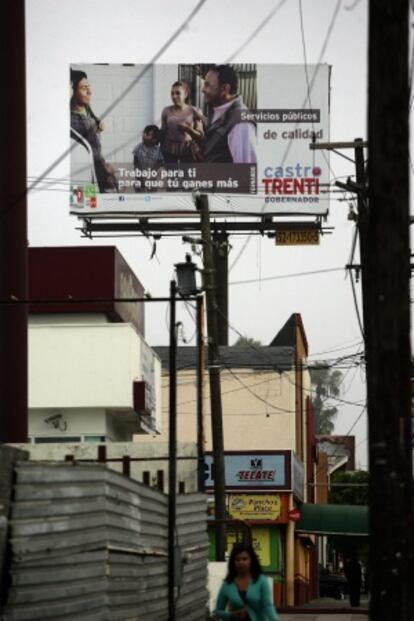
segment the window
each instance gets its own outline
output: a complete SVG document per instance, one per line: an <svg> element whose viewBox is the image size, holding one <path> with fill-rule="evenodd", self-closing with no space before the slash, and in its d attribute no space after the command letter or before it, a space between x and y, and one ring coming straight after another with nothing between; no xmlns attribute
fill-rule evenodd
<svg viewBox="0 0 414 621"><path fill-rule="evenodd" d="M47 437L34 437L34 444L53 443L81 443L81 436L59 436L57 437L49 436Z"/></svg>

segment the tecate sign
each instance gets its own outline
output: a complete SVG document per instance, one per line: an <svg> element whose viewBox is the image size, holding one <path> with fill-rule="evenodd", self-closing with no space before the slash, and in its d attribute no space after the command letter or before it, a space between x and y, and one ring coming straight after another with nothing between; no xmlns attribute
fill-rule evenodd
<svg viewBox="0 0 414 621"><path fill-rule="evenodd" d="M289 451L269 454L253 453L230 453L225 455L226 487L230 488L253 489L287 489L290 484ZM214 487L214 470L213 459L211 455L205 455L205 462L208 469L208 476L206 482L206 487Z"/></svg>
<svg viewBox="0 0 414 621"><path fill-rule="evenodd" d="M330 69L328 65L310 65L307 70L312 88L309 94L305 68L301 65L270 65L254 64L216 65L206 64L144 65L103 65L75 64L70 67L71 98L70 103L71 176L70 209L73 214L89 217L100 214L195 215L194 192L210 194L210 210L216 214L248 215L287 214L322 215L328 213L329 203L321 188L330 181L328 154L309 150L312 141L329 141L329 97Z"/></svg>

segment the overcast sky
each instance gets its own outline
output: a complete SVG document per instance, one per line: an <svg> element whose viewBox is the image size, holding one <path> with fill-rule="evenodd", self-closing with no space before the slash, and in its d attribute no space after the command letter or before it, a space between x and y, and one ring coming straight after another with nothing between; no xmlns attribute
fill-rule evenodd
<svg viewBox="0 0 414 621"><path fill-rule="evenodd" d="M198 4L197 0L182 0L174 3L168 0L70 0L30 0L27 4L28 164L29 182L40 175L69 147L68 79L70 63L146 63L152 59ZM236 329L230 332L230 343L235 342L239 332L268 344L293 312L301 313L308 339L310 359L338 358L361 350L361 338L350 283L343 268L349 262L354 226L347 218L349 207L342 194L332 193L327 226L334 227L333 234L324 236L319 247L275 247L274 240L258 237L231 237L230 265L237 260L230 273L230 324ZM157 61L166 63L225 62L240 50L233 62L258 63L304 63L304 51L300 25L299 0L261 0L255 3L248 0L206 0L190 23ZM331 90L331 140L349 140L366 135L367 75L367 0L302 0L306 58L309 64L321 61L332 65ZM78 219L69 215L69 162L67 157L47 175L62 180L45 190L34 189L29 196L29 241L31 246L112 244L117 246L135 271L146 289L154 295L167 295L174 263L183 260L187 248L179 238L164 238L158 242L156 257L150 260L151 244L144 238L88 240L80 238ZM336 403L340 412L335 429L336 433L347 434L361 412L365 397L365 378L362 368L342 369L345 375L341 398L354 404ZM153 305L146 308L147 339L151 345L168 344L167 309ZM351 432L356 435L358 466L366 467L366 418L364 414ZM340 177L354 174L353 164L331 154L332 176ZM190 340L194 332L194 322L181 304L177 317L184 322L186 338ZM329 273L270 280L266 278L341 267ZM267 17L266 24L255 37L250 36ZM235 284L246 279L255 282Z"/></svg>

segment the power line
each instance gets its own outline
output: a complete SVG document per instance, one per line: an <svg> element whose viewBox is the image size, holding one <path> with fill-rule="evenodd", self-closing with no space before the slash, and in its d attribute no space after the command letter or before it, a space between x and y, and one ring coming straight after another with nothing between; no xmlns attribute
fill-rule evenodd
<svg viewBox="0 0 414 621"><path fill-rule="evenodd" d="M173 43L187 27L191 21L200 10L207 0L200 0L190 14L173 34L152 58L150 62L145 65L143 69L133 81L129 85L108 107L101 116L101 119L105 118L123 99L141 79L149 69ZM33 183L26 190L25 195L33 189L55 169L71 152L73 148L72 146L67 149L47 167L41 175L37 177ZM19 196L2 212L5 213L16 205L23 198Z"/></svg>
<svg viewBox="0 0 414 621"><path fill-rule="evenodd" d="M292 414L296 414L296 410L290 410L276 406L263 398L252 390L251 387L244 383L238 375L228 366L224 364L225 367L245 389L257 399L269 407L280 412ZM266 381L270 380L268 377Z"/></svg>
<svg viewBox="0 0 414 621"><path fill-rule="evenodd" d="M351 341L350 340L348 345L339 346L328 350L313 353L309 358L308 356L308 360L313 356L319 356L324 354L351 348L361 344L363 341L357 337Z"/></svg>
<svg viewBox="0 0 414 621"><path fill-rule="evenodd" d="M281 0L278 4L259 24L256 28L242 45L230 56L226 62L229 63L253 41L263 29L282 7L286 2L288 0Z"/></svg>
<svg viewBox="0 0 414 621"><path fill-rule="evenodd" d="M365 404L354 422L353 423L347 433L343 436L341 437L349 437L352 431L363 415L367 408L367 407ZM341 446L342 445L338 445L334 452L331 454L327 454L328 458L332 458L336 456ZM324 466L322 465L317 468L315 474L315 478L323 469L324 471Z"/></svg>
<svg viewBox="0 0 414 621"><path fill-rule="evenodd" d="M308 272L302 272L280 275L267 277L263 277L259 279L250 279L246 280L229 282L229 286L259 282L291 278L305 276L322 274L342 271L345 269L342 267L338 267L334 268L330 268L310 271Z"/></svg>
<svg viewBox="0 0 414 621"><path fill-rule="evenodd" d="M335 24L339 13L339 10L341 6L342 0L338 0L335 8L327 31L316 65L315 70L309 83L309 92L311 92L317 76L322 59L324 57L326 50L328 44ZM290 149L293 143L292 139L288 144L286 150L282 159L281 165L283 165L290 151ZM304 107L306 103L307 95L304 101L301 107ZM298 125L296 123L296 128Z"/></svg>
<svg viewBox="0 0 414 621"><path fill-rule="evenodd" d="M270 365L274 366L274 362L260 349L251 343L247 341L247 346L254 350L267 360ZM241 337L245 336L233 326L231 325L226 316L222 313L220 309L216 309L218 313L226 322L229 328ZM361 406L363 404L360 402L354 402L342 399L338 397L330 396L330 399L349 405L357 407ZM288 374L286 374L286 378L293 386L298 387L298 384L290 379ZM318 394L310 388L306 390L310 394ZM343 360L351 356L343 356L345 357L339 358L339 360Z"/></svg>

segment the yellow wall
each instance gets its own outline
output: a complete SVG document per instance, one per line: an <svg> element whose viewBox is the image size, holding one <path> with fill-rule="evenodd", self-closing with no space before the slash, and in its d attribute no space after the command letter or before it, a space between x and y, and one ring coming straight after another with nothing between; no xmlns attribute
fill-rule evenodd
<svg viewBox="0 0 414 621"><path fill-rule="evenodd" d="M282 373L266 370L238 369L233 371L222 370L221 377L224 436L225 450L258 450L295 449L295 371ZM179 441L191 442L196 440L196 374L194 370L179 371L177 394L177 433ZM162 387L162 410L163 414L162 431L155 441L168 441L168 391L169 379L168 375L163 375ZM211 450L211 425L208 374L205 372L204 397L205 427L206 450ZM153 441L155 439L141 436L139 442Z"/></svg>

